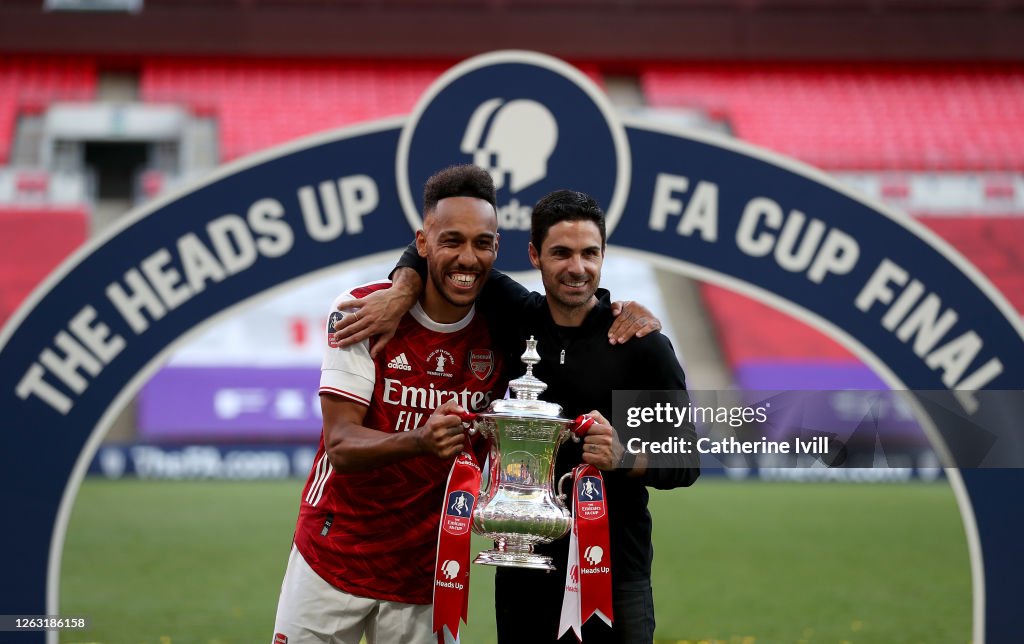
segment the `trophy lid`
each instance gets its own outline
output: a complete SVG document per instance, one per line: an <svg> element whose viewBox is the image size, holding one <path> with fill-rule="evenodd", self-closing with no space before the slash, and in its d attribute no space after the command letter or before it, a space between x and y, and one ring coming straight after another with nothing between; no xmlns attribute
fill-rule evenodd
<svg viewBox="0 0 1024 644"><path fill-rule="evenodd" d="M528 400L511 398L493 401L486 413L510 416L524 416L562 420L562 406L555 403L539 400Z"/></svg>
<svg viewBox="0 0 1024 644"><path fill-rule="evenodd" d="M526 374L510 382L508 386L516 397L494 401L490 406L487 412L508 415L540 416L560 419L562 412L562 406L555 403L538 399L539 394L543 393L547 387L546 383L535 377L532 372L533 366L541 360L537 348L537 342L532 335L526 342L527 348L520 358L527 366Z"/></svg>

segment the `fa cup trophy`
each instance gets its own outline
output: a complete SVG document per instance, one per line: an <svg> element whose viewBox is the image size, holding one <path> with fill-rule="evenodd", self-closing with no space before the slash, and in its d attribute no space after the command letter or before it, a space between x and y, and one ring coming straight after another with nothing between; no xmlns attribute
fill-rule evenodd
<svg viewBox="0 0 1024 644"><path fill-rule="evenodd" d="M516 397L493 401L486 411L477 415L475 428L491 440L489 473L472 518L472 532L494 539L495 547L481 552L473 562L480 564L550 570L554 569L551 558L532 552L535 544L549 543L568 533L572 519L564 501L566 495L556 495L553 482L557 449L569 437L577 440L578 421L563 418L561 405L537 399L548 386L532 374L533 366L540 361L536 342L531 336L521 360L527 365L525 374L508 385Z"/></svg>

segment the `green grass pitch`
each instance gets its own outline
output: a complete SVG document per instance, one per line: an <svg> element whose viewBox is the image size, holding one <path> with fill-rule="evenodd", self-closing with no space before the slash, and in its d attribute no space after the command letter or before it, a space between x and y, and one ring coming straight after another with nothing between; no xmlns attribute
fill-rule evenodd
<svg viewBox="0 0 1024 644"><path fill-rule="evenodd" d="M969 642L971 625L970 569L965 536L953 494L948 484L784 484L701 479L693 488L651 493L655 532L654 583L658 642L753 644L765 642L830 643ZM73 508L63 555L60 614L90 617L90 631L62 634L62 643L100 642L111 644L245 644L270 642L277 598L303 481L243 482L169 482L86 480ZM493 570L474 565L469 626L463 627L464 644L495 642L492 601ZM477 539L475 552L486 545Z"/></svg>

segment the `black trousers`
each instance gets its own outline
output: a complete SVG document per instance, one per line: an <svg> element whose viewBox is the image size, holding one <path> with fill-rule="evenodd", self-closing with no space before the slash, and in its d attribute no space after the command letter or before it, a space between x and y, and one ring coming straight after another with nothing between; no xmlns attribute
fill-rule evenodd
<svg viewBox="0 0 1024 644"><path fill-rule="evenodd" d="M495 609L499 644L576 644L576 638L571 630L560 639L556 639L565 583L565 571L546 572L504 567L496 569L495 586ZM613 588L613 628L609 628L598 617L593 617L583 625L583 640L585 644L652 644L655 622L652 591L648 580L616 584Z"/></svg>

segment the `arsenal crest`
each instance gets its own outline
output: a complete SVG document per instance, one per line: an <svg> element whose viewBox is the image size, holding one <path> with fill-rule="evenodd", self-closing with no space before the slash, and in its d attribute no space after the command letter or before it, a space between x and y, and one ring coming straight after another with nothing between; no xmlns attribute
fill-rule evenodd
<svg viewBox="0 0 1024 644"><path fill-rule="evenodd" d="M477 349L469 351L469 366L475 376L481 381L485 380L492 374L494 366L494 359L492 350Z"/></svg>

